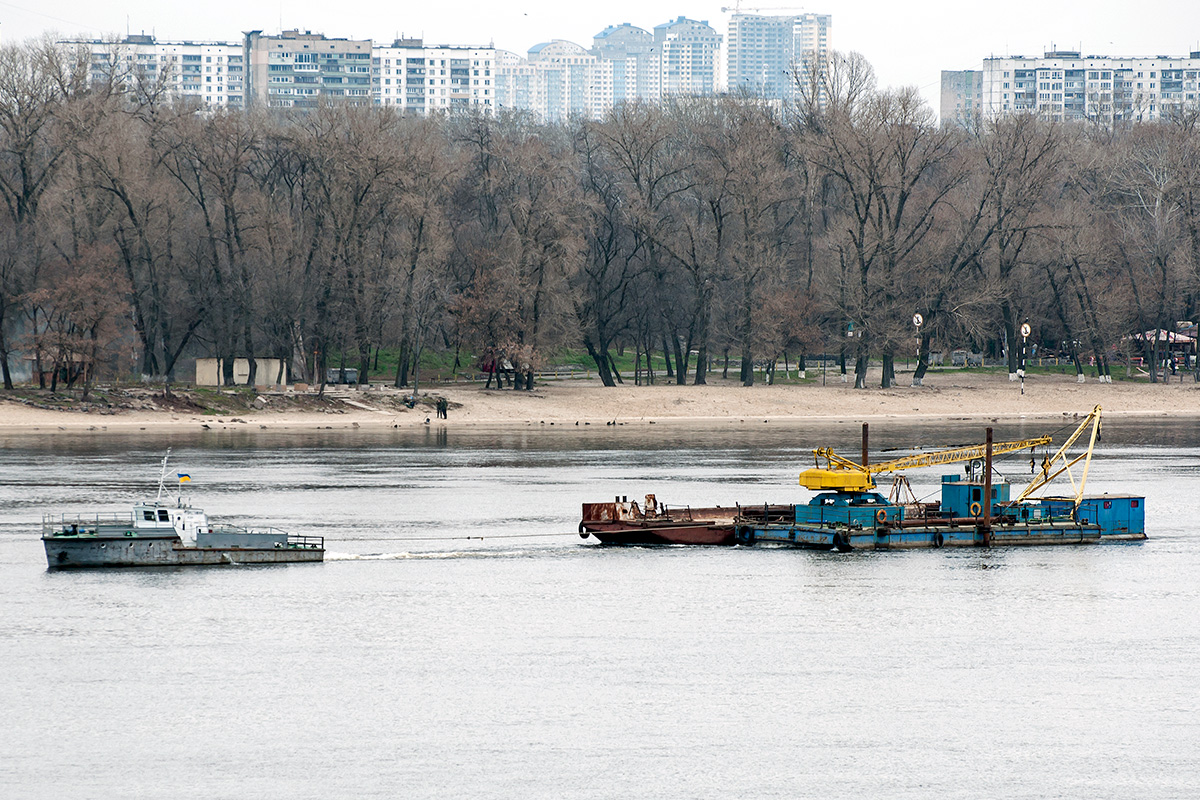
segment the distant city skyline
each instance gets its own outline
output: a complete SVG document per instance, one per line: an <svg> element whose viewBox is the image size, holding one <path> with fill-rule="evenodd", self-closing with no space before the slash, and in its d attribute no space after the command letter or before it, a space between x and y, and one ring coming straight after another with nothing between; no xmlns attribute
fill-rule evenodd
<svg viewBox="0 0 1200 800"><path fill-rule="evenodd" d="M254 0L210 3L198 11L148 0L103 5L83 0L51 0L37 5L29 0L0 0L0 38L9 43L53 32L66 37L151 32L161 39L239 41L244 31L259 29L272 34L288 28L307 29L330 36L388 41L400 35L423 38L428 43L469 45L494 43L495 47L523 54L538 43L562 38L588 47L594 35L609 26L627 23L647 29L682 15L707 22L725 36L733 5L683 0L615 0L598 7L570 7L548 0L531 0L503 5L467 0L447 6L425 5L408 10L389 3L361 2L346 10L325 3ZM1081 50L1086 54L1123 55L1177 55L1200 49L1200 6L1153 0L1138 5L1135 10L1113 3L1094 5L1084 13L1072 8L1025 0L1010 2L1002 8L980 5L977 9L941 0L918 7L871 0L847 8L835 3L756 7L741 3L742 12L772 14L815 13L832 15L836 32L835 50L861 52L876 69L881 87L916 86L934 111L938 110L941 71L979 68L988 56L1022 55L1036 56L1055 47Z"/></svg>

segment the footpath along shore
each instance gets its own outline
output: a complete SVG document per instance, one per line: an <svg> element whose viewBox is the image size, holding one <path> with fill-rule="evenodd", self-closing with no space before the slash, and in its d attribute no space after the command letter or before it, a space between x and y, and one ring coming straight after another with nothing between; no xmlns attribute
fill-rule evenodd
<svg viewBox="0 0 1200 800"><path fill-rule="evenodd" d="M928 375L925 386L856 390L837 379L828 383L744 387L732 381L713 380L705 387L661 382L653 386L620 385L609 389L592 380L549 381L530 391L486 390L477 385L432 385L421 391L425 398L444 397L450 402L447 420L438 419L432 406L418 405L410 410L397 401L405 393L388 387L329 393L328 409L299 411L285 402L267 403L265 408L224 415L191 412L112 409L99 414L38 408L0 397L0 433L115 432L241 429L295 430L482 425L666 424L683 422L735 424L780 420L868 420L876 418L942 419L1058 418L1087 413L1096 403L1103 406L1106 418L1126 416L1200 417L1200 386L1189 377L1169 384L1075 382L1074 377L1037 375L1027 378L1025 394L1003 374L961 373Z"/></svg>

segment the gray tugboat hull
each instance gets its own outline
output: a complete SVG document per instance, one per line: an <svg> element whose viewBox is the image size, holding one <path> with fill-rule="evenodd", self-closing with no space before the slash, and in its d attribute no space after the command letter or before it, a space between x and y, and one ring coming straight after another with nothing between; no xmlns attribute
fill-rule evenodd
<svg viewBox="0 0 1200 800"><path fill-rule="evenodd" d="M128 538L68 537L47 537L43 539L49 569L62 569L110 567L177 566L273 564L309 562L319 562L323 560L325 550L312 547L241 548L237 547L187 547L176 537L138 537Z"/></svg>

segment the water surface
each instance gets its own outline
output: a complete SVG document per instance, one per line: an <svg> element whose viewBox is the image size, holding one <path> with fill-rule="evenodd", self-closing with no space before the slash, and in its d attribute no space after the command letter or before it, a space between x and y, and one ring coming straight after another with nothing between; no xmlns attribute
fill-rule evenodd
<svg viewBox="0 0 1200 800"><path fill-rule="evenodd" d="M671 504L788 502L808 498L795 482L815 446L831 445L852 458L860 446L858 425L720 425L282 433L221 431L170 436L8 436L0 441L0 697L7 729L0 751L0 795L15 797L845 797L1190 797L1200 782L1197 665L1200 553L1192 521L1199 516L1200 434L1192 423L1117 420L1109 423L1090 478L1092 490L1146 494L1149 542L1083 547L836 554L765 548L608 548L582 542L575 532L580 502L652 492ZM328 562L284 567L47 572L37 530L41 514L121 509L153 492L162 451L170 445L173 466L192 475L191 498L215 517L327 537ZM950 445L983 440L977 423L910 424L872 423L873 460L909 444ZM997 440L1040 435L1045 423L995 425ZM934 494L942 467L910 473L918 494ZM1029 474L1027 459L1000 465L1015 481Z"/></svg>

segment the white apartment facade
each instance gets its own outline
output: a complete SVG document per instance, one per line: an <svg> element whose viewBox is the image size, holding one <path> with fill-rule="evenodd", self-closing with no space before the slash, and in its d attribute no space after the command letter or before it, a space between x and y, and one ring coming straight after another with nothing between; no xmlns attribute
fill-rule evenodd
<svg viewBox="0 0 1200 800"><path fill-rule="evenodd" d="M246 54L242 43L220 42L160 42L151 35L129 35L118 41L90 40L66 40L60 44L86 48L90 54L89 81L94 85L113 80L131 91L164 93L172 98L211 109L245 109L248 77Z"/></svg>
<svg viewBox="0 0 1200 800"><path fill-rule="evenodd" d="M496 68L499 76L498 108L530 111L547 121L561 121L578 116L601 119L620 103L637 100L656 102L671 94L713 94L717 89L720 76L720 36L706 23L681 17L656 27L652 33L626 23L608 27L594 37L592 49L564 40L554 40L533 46L525 59L506 51L498 51Z"/></svg>
<svg viewBox="0 0 1200 800"><path fill-rule="evenodd" d="M1012 56L987 58L983 63L981 114L984 118L993 118L1010 113L1027 112L1058 121L1088 120L1109 123L1118 121L1145 122L1158 120L1178 108L1196 105L1200 98L1200 51L1194 51L1188 56L1125 57L1082 55L1077 51L1054 50L1039 57Z"/></svg>
<svg viewBox="0 0 1200 800"><path fill-rule="evenodd" d="M424 115L472 110L491 115L498 107L497 50L491 46L425 45L421 39L397 39L389 46L375 46L372 55L372 93L375 106L398 108L406 113Z"/></svg>
<svg viewBox="0 0 1200 800"><path fill-rule="evenodd" d="M653 30L654 42L657 53L658 99L674 94L692 94L703 95L715 93L720 84L723 71L720 64L720 56L722 37L705 21L697 21L680 16L676 20L658 25Z"/></svg>
<svg viewBox="0 0 1200 800"><path fill-rule="evenodd" d="M811 13L781 16L769 16L738 12L731 15L725 47L727 59L726 78L728 91L737 94L744 93L767 99L784 101L793 99L796 94L796 74L804 75L813 65L826 63L831 46L832 28L832 15Z"/></svg>
<svg viewBox="0 0 1200 800"><path fill-rule="evenodd" d="M627 23L605 28L594 37L591 53L607 66L601 79L611 84L611 105L634 100L652 100L659 96L657 51L653 36L650 32Z"/></svg>
<svg viewBox="0 0 1200 800"><path fill-rule="evenodd" d="M129 36L119 41L79 41L65 43L89 48L92 81L115 80L132 90L164 92L207 109L312 108L327 102L395 108L405 113L424 114L472 110L490 114L506 109L529 111L549 122L577 117L602 118L620 103L635 100L657 102L672 94L713 94L722 84L721 37L705 22L680 17L647 31L625 23L607 28L594 38L591 49L561 39L534 45L525 57L491 46L427 45L420 39L400 39L378 47L371 39L328 38L312 31L286 30L277 35L248 30L239 42L160 42L151 36Z"/></svg>

